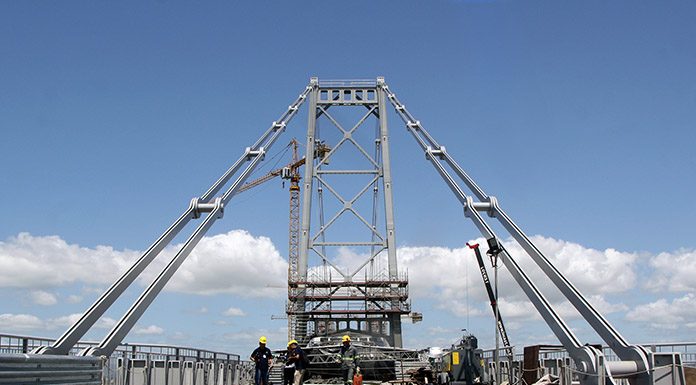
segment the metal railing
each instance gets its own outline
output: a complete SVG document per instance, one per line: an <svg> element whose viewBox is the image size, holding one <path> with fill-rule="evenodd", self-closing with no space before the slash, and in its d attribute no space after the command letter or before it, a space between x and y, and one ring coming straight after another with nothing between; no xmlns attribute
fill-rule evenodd
<svg viewBox="0 0 696 385"><path fill-rule="evenodd" d="M175 362L180 362L183 369L185 362L201 362L212 365L217 368L222 364L225 368L233 367L235 372L239 371L236 384L246 383L249 378L247 362L242 362L238 354L188 347L162 344L124 343L118 346L111 356L102 360L97 357L77 357L76 354L88 347L95 346L99 343L95 341L80 341L70 352L70 356L26 356L42 360L51 359L60 361L53 370L42 373L30 373L44 375L48 381L48 373L55 375L62 371L75 371L73 367L76 363L82 365L94 361L101 361L98 369L91 368L100 372L99 380L105 383L119 383L118 378L127 375L124 371L130 361L144 361L147 368L153 368L156 361ZM7 334L0 334L0 354L2 354L2 366L13 365L14 360L24 357L19 355L29 353L35 348L52 344L55 339L48 338ZM84 376L84 374L93 375L93 372L76 373Z"/></svg>
<svg viewBox="0 0 696 385"><path fill-rule="evenodd" d="M318 83L320 88L329 87L376 87L377 83L376 79L326 79L328 80L321 79Z"/></svg>
<svg viewBox="0 0 696 385"><path fill-rule="evenodd" d="M150 360L165 359L193 360L198 361L240 361L240 356L236 354L189 347L161 344L131 343L122 343L110 357L120 357L130 359L146 359ZM50 338L4 334L0 334L0 353L10 354L25 353L29 353L35 348L42 346L51 345L55 340ZM95 341L79 341L71 351L72 356L85 348L99 344Z"/></svg>
<svg viewBox="0 0 696 385"><path fill-rule="evenodd" d="M0 383L25 384L64 384L98 385L102 383L105 358L97 357L57 356L50 356L19 354L0 354Z"/></svg>
<svg viewBox="0 0 696 385"><path fill-rule="evenodd" d="M569 380L578 373L576 368L573 368L573 363L568 354L562 346L545 345L538 353L538 367L529 369L524 367L524 353L516 352L514 345L512 348L514 353L511 360L503 347L499 349L502 381L508 381L512 384L523 382L523 372L536 371L538 377L547 374L559 375L570 374ZM696 342L676 342L672 343L649 343L640 345L655 353L681 353L681 365L685 367L696 367ZM494 377L496 374L494 354L495 349L486 349L481 352L485 364L484 369L488 376ZM609 347L602 346L604 356L607 362L621 361ZM628 385L629 381L625 378L616 379L618 385ZM568 364L571 372L563 372Z"/></svg>
<svg viewBox="0 0 696 385"><path fill-rule="evenodd" d="M653 352L660 353L681 353L682 361L683 365L688 366L696 367L696 342L667 342L663 343L648 343L638 344ZM556 349L547 348L539 352L539 360L550 359L563 359L568 357L567 352L560 346ZM619 359L609 347L603 345L603 354L608 361L618 361ZM484 349L482 356L486 361L493 359L493 353L495 349ZM524 359L524 354L520 352L516 352L513 359L515 361L520 361ZM504 348L500 347L500 356L502 360L507 358ZM513 350L516 348L513 346Z"/></svg>

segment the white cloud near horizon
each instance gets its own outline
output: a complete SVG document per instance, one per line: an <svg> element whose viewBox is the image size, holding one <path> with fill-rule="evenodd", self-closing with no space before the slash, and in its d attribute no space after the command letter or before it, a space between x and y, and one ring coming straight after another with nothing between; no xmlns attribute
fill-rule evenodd
<svg viewBox="0 0 696 385"><path fill-rule="evenodd" d="M131 250L118 251L108 246L98 246L94 248L86 248L73 244L69 244L58 236L34 236L28 233L21 233L0 243L0 287L43 289L64 286L77 282L81 282L89 285L101 285L114 281L119 273L125 271L137 257L139 253Z"/></svg>
<svg viewBox="0 0 696 385"><path fill-rule="evenodd" d="M41 290L34 290L29 293L29 297L33 303L38 305L47 306L55 305L58 301L56 295L47 291Z"/></svg>
<svg viewBox="0 0 696 385"><path fill-rule="evenodd" d="M16 314L6 313L0 315L0 331L7 333L19 333L30 332L53 331L67 328L76 322L81 317L81 313L75 313L52 318L42 319L35 315L31 314ZM116 321L108 317L101 317L95 325L95 328L102 329L110 329L115 325Z"/></svg>
<svg viewBox="0 0 696 385"><path fill-rule="evenodd" d="M603 313L626 312L626 320L655 326L675 324L696 316L683 313L683 309L664 310L672 317L662 321L649 319L651 315L668 308L695 304L696 251L683 249L651 255L620 251L610 248L603 250L588 248L576 243L535 235L532 240L578 289ZM16 288L29 289L28 296L32 303L43 306L55 305L59 298L53 290L80 282L87 287L104 287L110 284L138 258L141 252L132 250L117 250L109 246L84 247L68 243L57 236L34 236L25 232L0 242L0 288ZM204 237L164 290L200 295L231 294L247 297L280 299L284 297L287 268L287 263L268 237L254 236L243 230L234 230L226 233ZM410 246L397 249L400 270L409 272L411 298L431 300L435 308L447 311L458 317L488 315L490 311L487 298L473 252L466 247L460 248ZM565 319L577 318L577 312L564 301L562 296L516 243L506 240L504 245ZM539 319L536 312L507 271L503 267L499 274L501 293L501 312L514 322ZM50 330L71 324L79 314L41 320L32 314L0 314L0 331L7 325L18 325L19 330ZM655 292L686 293L684 297L659 299L628 309L621 297L641 288ZM175 245L166 249L139 281L141 285L147 284L178 250ZM340 252L335 261L343 266L356 266L364 261L365 256L347 249ZM62 293L68 303L80 302L82 295ZM224 314L228 316L243 316L246 312L237 308L229 308ZM100 327L108 327L114 323L105 318ZM490 262L485 258L489 274L493 278ZM485 245L485 240L477 239L478 244Z"/></svg>
<svg viewBox="0 0 696 385"><path fill-rule="evenodd" d="M25 232L0 243L0 288L24 288L35 289L30 296L34 303L45 305L56 304L57 298L45 289L61 287L76 283L100 286L109 286L138 259L142 252L130 250L116 250L109 246L98 246L94 248L87 248L68 243L57 236L34 236ZM258 297L281 297L284 291L276 289L286 283L287 264L268 237L255 237L242 230L235 230L228 233L204 237L166 286L164 290L193 294L208 295L224 293ZM144 285L152 281L182 245L174 245L166 248L163 252L142 275L139 282ZM71 295L69 301L79 302L79 296Z"/></svg>
<svg viewBox="0 0 696 385"><path fill-rule="evenodd" d="M626 317L629 321L640 322L646 324L654 329L662 329L677 330L681 328L696 329L696 294L692 293L687 293L686 295L676 298L671 301L664 299L659 300L638 306L627 312Z"/></svg>
<svg viewBox="0 0 696 385"><path fill-rule="evenodd" d="M465 315L467 292L469 297L469 315L474 316L482 313L471 308L481 309L480 305L484 305L488 313L488 299L473 251L467 247L453 249L441 247L403 247L398 250L400 266L408 269L412 295L434 298L439 308L446 309L459 316ZM601 311L612 312L625 308L624 304L610 304L604 295L625 292L635 287L637 281L636 264L639 258L637 254L607 249L602 251L584 247L575 243L535 235L531 240L571 282ZM545 295L559 310L564 317L577 318L577 312L565 302L563 297L517 243L507 240L504 244L506 248ZM510 318L538 319L536 311L508 272L502 267L499 272L500 306ZM481 246L490 281L494 280L494 273L485 254L486 249ZM481 238L469 242L485 245L485 240Z"/></svg>
<svg viewBox="0 0 696 385"><path fill-rule="evenodd" d="M161 335L164 333L164 329L156 325L148 325L150 326L137 328L133 331L134 334L139 335Z"/></svg>
<svg viewBox="0 0 696 385"><path fill-rule="evenodd" d="M230 317L242 317L248 315L242 309L234 307L229 308L223 312L223 315Z"/></svg>
<svg viewBox="0 0 696 385"><path fill-rule="evenodd" d="M681 249L674 252L663 252L650 258L649 265L655 272L652 278L646 282L646 287L650 290L657 292L665 290L672 292L684 292L688 291L692 292L696 292L696 259L696 250Z"/></svg>

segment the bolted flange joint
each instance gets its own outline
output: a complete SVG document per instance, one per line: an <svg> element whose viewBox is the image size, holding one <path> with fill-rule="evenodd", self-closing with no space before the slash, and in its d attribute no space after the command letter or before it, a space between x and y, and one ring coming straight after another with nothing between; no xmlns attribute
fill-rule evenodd
<svg viewBox="0 0 696 385"><path fill-rule="evenodd" d="M486 211L490 213L491 209L491 205L490 202L475 202L471 196L466 196L466 203L464 208L465 216L469 217L470 210L481 211Z"/></svg>
<svg viewBox="0 0 696 385"><path fill-rule="evenodd" d="M222 218L224 214L224 209L222 201L222 198L218 197L211 204L210 202L206 203L200 201L200 198L193 198L190 203L190 208L192 212L194 219L200 218L202 213L208 213L213 211L219 208L218 214L218 218Z"/></svg>
<svg viewBox="0 0 696 385"><path fill-rule="evenodd" d="M257 150L253 150L249 147L248 146L245 150L246 160L250 160L255 157L260 156L261 156L261 160L263 160L265 156L265 151L264 147L259 147L259 149Z"/></svg>
<svg viewBox="0 0 696 385"><path fill-rule="evenodd" d="M420 121L409 121L407 124L408 127L413 129L417 131L420 129Z"/></svg>
<svg viewBox="0 0 696 385"><path fill-rule="evenodd" d="M487 212L489 217L493 218L500 209L497 198L493 196L489 196L488 199L489 207L488 212Z"/></svg>
<svg viewBox="0 0 696 385"><path fill-rule="evenodd" d="M426 150L426 159L437 157L440 159L443 159L446 153L446 150L444 146L440 146L438 149L434 149L430 146L428 146Z"/></svg>

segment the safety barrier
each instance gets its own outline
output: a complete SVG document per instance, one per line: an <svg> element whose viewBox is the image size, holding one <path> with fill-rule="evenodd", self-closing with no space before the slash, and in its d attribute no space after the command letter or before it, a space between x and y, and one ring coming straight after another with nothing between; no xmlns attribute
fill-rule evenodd
<svg viewBox="0 0 696 385"><path fill-rule="evenodd" d="M248 385L253 384L253 365L249 362L220 363L216 364L211 362L207 363L202 362L169 360L171 361L137 359L125 360L120 357L117 361L117 368L108 376L104 376L103 384L124 385Z"/></svg>
<svg viewBox="0 0 696 385"><path fill-rule="evenodd" d="M40 373L41 377L32 377L30 383L56 383L55 379L57 375L79 375L77 383L90 384L91 379L83 378L85 374L95 375L94 384L115 385L240 385L253 384L253 373L250 363L240 361L239 355L187 347L153 344L121 344L110 358L45 355L29 354L35 347L51 345L54 340L47 338L0 334L0 383L17 383L17 372L33 372L29 363L35 360L53 365L43 365L44 372ZM70 354L75 354L84 347L93 346L95 342L80 342ZM61 383L71 384L71 378L61 376ZM16 364L15 360L25 360L20 368ZM93 363L98 363L98 367L87 367ZM54 376L54 380L44 380L50 376ZM19 368L22 370L9 370L13 368Z"/></svg>
<svg viewBox="0 0 696 385"><path fill-rule="evenodd" d="M511 384L524 383L523 377L525 373L534 372L532 378L540 378L546 375L557 376L561 385L570 384L577 381L578 376L586 374L577 369L565 350L561 347L548 345L539 351L537 364L535 368L529 368L524 366L524 354L518 353L511 357L507 356L503 347L499 351L500 373L501 381L507 381ZM696 367L696 342L682 342L678 343L659 343L641 344L647 349L654 353L655 366L654 377L661 378L673 375L677 377L683 376L682 367ZM486 374L494 380L498 372L495 365L494 353L495 349L487 349L482 352ZM605 346L601 348L604 355L604 364L611 368L618 359L611 349ZM626 377L634 374L630 372L615 379L618 385L628 385L629 381Z"/></svg>
<svg viewBox="0 0 696 385"><path fill-rule="evenodd" d="M24 384L28 383L35 384L101 384L104 363L104 359L97 357L51 356L43 356L23 354L0 354L0 383Z"/></svg>

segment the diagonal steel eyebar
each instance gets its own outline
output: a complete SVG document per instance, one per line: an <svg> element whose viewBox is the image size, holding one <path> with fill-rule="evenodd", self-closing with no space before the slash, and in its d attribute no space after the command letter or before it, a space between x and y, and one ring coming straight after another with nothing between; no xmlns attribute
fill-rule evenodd
<svg viewBox="0 0 696 385"><path fill-rule="evenodd" d="M385 83L381 87L409 131L425 153L426 157L445 181L463 206L466 217L470 218L486 238L498 238L479 212L486 211L490 217L496 218L557 287L590 325L603 339L622 361L622 365L629 367L636 373L645 371L637 383L644 385L651 381L647 378L651 376L649 354L643 347L629 344L618 332L589 302L532 242L499 206L496 198L487 195L449 154L408 111ZM502 247L501 259L517 282L580 368L589 373L596 373L603 365L604 358L602 352L588 346L583 345L509 253ZM474 201L473 197L468 196L445 167L447 165L479 201ZM603 368L607 371L606 379L613 384L610 364Z"/></svg>
<svg viewBox="0 0 696 385"><path fill-rule="evenodd" d="M184 244L182 248L153 282L142 294L130 309L97 347L82 353L94 355L110 355L144 312L152 301L209 228L223 214L225 206L250 174L263 159L266 152L276 141L296 114L315 85L310 84L288 108L261 136L200 198L194 198L186 210L107 291L100 296L91 306L53 345L39 347L32 353L45 354L67 354L101 317L105 312L191 220L199 218L206 213L206 218ZM249 163L228 189L222 197L214 198L230 181L238 172L245 163Z"/></svg>

